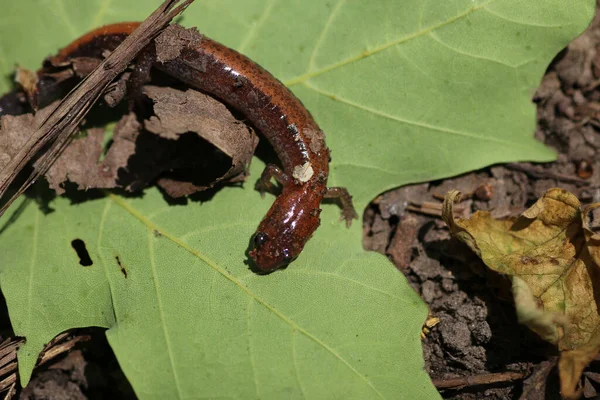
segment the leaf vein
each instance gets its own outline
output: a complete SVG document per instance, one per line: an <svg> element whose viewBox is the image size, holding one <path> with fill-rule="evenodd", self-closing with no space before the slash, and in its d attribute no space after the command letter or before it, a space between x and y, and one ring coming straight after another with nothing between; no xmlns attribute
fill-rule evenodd
<svg viewBox="0 0 600 400"><path fill-rule="evenodd" d="M441 45L446 48L455 53L471 58L490 62L514 69L516 69L516 65L511 65L491 58L473 54L464 51L451 46L443 41L434 33L430 32L428 36Z"/></svg>
<svg viewBox="0 0 600 400"><path fill-rule="evenodd" d="M321 347L328 353L344 365L359 378L380 398L385 398L367 377L362 374L344 358L325 342L299 325L255 293L249 288L244 285L234 276L229 273L210 259L181 240L170 233L163 230L146 218L127 202L124 201L116 195L110 194L109 198L114 202L132 215L148 228L150 239L152 236L152 231L156 230L160 232L164 238L168 239L186 251L204 261L208 266L221 274L222 276L230 281L276 316L293 329L301 333Z"/></svg>
<svg viewBox="0 0 600 400"><path fill-rule="evenodd" d="M402 175L396 171L391 171L381 168L377 166L372 166L367 164L363 164L356 162L338 162L334 164L337 167L341 167L345 166L349 167L362 168L369 169L388 174L394 177L402 177Z"/></svg>
<svg viewBox="0 0 600 400"><path fill-rule="evenodd" d="M421 8L419 12L418 26L419 30L422 30L423 28L422 24L423 22L424 11L428 4L428 0L422 0L421 3Z"/></svg>
<svg viewBox="0 0 600 400"><path fill-rule="evenodd" d="M382 290L371 286L359 281L347 277L332 273L318 271L306 270L297 270L291 271L287 270L285 274L300 274L312 276L316 276L317 275L322 276L326 276L350 282L386 296L391 298L402 303L409 304L413 303L404 299Z"/></svg>
<svg viewBox="0 0 600 400"><path fill-rule="evenodd" d="M102 22L104 16L110 7L112 0L103 0L100 5L99 9L89 29L90 30L100 25Z"/></svg>
<svg viewBox="0 0 600 400"><path fill-rule="evenodd" d="M327 92L312 85L305 82L302 84L316 93L330 98L334 100L372 114L378 116L398 122L413 126L419 127L433 131L459 136L482 141L502 144L511 147L517 147L521 148L525 147L517 143L506 141L492 137L483 136L472 133L433 125L417 121L413 121L386 113L341 97L332 93Z"/></svg>
<svg viewBox="0 0 600 400"><path fill-rule="evenodd" d="M111 283L109 277L108 269L105 261L101 254L102 244L102 240L104 232L104 227L106 219L112 203L107 201L103 209L100 219L96 244L96 250L104 271L105 277L109 291L111 303L111 308L113 312L113 323L117 323L118 320L117 317L118 314L116 308L115 297Z"/></svg>
<svg viewBox="0 0 600 400"><path fill-rule="evenodd" d="M77 31L71 22L70 18L67 17L67 11L64 6L64 1L62 0L57 0L54 2L56 6L56 12L53 12L55 15L58 14L58 17L63 21L64 25L68 28L70 35L74 37L77 35Z"/></svg>
<svg viewBox="0 0 600 400"><path fill-rule="evenodd" d="M254 38L258 30L263 26L266 21L270 16L274 7L278 0L271 0L268 6L263 12L261 17L256 23L252 25L248 33L246 34L244 39L238 48L238 52L243 53L246 47Z"/></svg>
<svg viewBox="0 0 600 400"><path fill-rule="evenodd" d="M156 269L156 265L154 253L154 243L153 241L154 237L153 230L148 230L148 252L156 295L161 322L169 359L171 369L177 392L177 398L181 399L183 398L179 378L175 366L173 351L172 352L170 336L166 325L165 318L164 308L161 295L158 275Z"/></svg>
<svg viewBox="0 0 600 400"><path fill-rule="evenodd" d="M297 361L296 342L296 336L295 334L296 332L293 328L291 331L291 341L292 353L292 357L294 368L295 376L297 383L302 395L302 398L306 399L307 397L302 383L300 377L299 369Z"/></svg>
<svg viewBox="0 0 600 400"><path fill-rule="evenodd" d="M312 71L314 67L314 60L318 51L322 45L325 36L334 19L345 0L339 0L335 6L332 10L318 38L309 59L308 68L309 71Z"/></svg>
<svg viewBox="0 0 600 400"><path fill-rule="evenodd" d="M490 10L489 4L485 4L482 10L497 18L519 25L535 27L546 28L561 28L566 27L572 24L556 25L548 25L542 24L530 23L509 18L505 15L499 13L495 11Z"/></svg>
<svg viewBox="0 0 600 400"><path fill-rule="evenodd" d="M304 83L309 79L318 76L347 65L361 60L365 58L389 49L389 48L409 41L425 35L457 21L484 7L498 0L490 0L486 2L472 7L466 11L439 23L400 38L378 46L372 49L333 64L312 72L308 72L295 78L291 79L283 83L288 86Z"/></svg>
<svg viewBox="0 0 600 400"><path fill-rule="evenodd" d="M252 337L250 325L251 314L250 311L254 304L254 299L250 296L246 309L247 333L248 346L249 356L253 374L255 386L256 399L260 399L259 390L259 384L257 376L257 369L254 357L254 350L252 344Z"/></svg>
<svg viewBox="0 0 600 400"><path fill-rule="evenodd" d="M187 240L189 237L198 235L203 234L217 230L227 229L236 227L241 226L254 225L256 222L249 220L244 220L233 223L227 224L219 224L194 230L186 233L179 237L182 240Z"/></svg>
<svg viewBox="0 0 600 400"><path fill-rule="evenodd" d="M34 220L34 225L32 235L32 245L31 260L29 277L28 288L28 297L27 295L28 303L27 309L28 311L28 317L25 332L31 332L32 310L33 284L34 273L36 257L37 257L37 246L39 230L39 218L40 210L36 207L34 211L35 215Z"/></svg>

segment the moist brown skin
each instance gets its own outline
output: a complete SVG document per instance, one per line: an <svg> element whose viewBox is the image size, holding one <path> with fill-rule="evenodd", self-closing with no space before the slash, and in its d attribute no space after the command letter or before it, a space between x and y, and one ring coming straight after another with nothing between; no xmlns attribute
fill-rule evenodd
<svg viewBox="0 0 600 400"><path fill-rule="evenodd" d="M107 50L112 51L130 34L140 25L140 22L122 22L103 26L93 30L85 34L60 50L55 56L47 58L46 62L56 65L62 62L66 62L70 59L78 57L104 58L104 52Z"/></svg>
<svg viewBox="0 0 600 400"><path fill-rule="evenodd" d="M296 258L319 225L320 204L324 197L340 198L343 207L342 217L349 224L357 216L348 193L344 188L326 188L329 170L329 150L325 144L324 134L302 103L278 80L256 63L237 52L202 35L200 41L183 47L179 56L165 62L154 61L151 65L193 87L213 95L242 113L270 142L281 161L283 170L271 165L267 166L257 185L262 194L273 187L270 181L273 177L283 185L282 191L260 224L254 237L254 249L250 251L250 255L259 269L265 272L272 271L288 264ZM137 27L137 23L122 23L103 27L82 36L49 60L54 66L76 57L100 57L103 51L112 50Z"/></svg>

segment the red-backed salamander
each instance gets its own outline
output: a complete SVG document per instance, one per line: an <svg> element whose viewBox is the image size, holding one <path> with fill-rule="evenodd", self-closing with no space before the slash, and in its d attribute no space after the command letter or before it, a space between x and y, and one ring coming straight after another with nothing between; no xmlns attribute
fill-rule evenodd
<svg viewBox="0 0 600 400"><path fill-rule="evenodd" d="M202 39L187 42L177 57L164 62L157 61L153 51L148 65L160 70L192 87L212 95L239 111L269 140L281 162L283 169L271 164L266 167L256 186L262 194L272 189L271 179L275 178L282 186L281 192L258 227L254 237L254 248L249 252L259 270L267 272L287 265L297 257L320 223L320 204L324 198L339 198L342 206L342 217L349 227L352 220L358 217L352 205L351 197L345 188L326 186L329 172L329 150L325 143L324 134L302 103L288 88L262 67L243 55L194 31ZM64 64L77 57L101 57L103 52L112 50L137 27L138 23L121 23L101 27L79 38L46 61L54 65ZM186 33L181 27L172 25L171 29ZM143 69L141 56L135 68Z"/></svg>

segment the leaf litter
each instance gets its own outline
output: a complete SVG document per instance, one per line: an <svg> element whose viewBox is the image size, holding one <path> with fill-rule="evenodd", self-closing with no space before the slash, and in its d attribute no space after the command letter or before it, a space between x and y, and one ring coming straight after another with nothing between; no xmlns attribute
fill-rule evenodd
<svg viewBox="0 0 600 400"><path fill-rule="evenodd" d="M469 219L454 218L452 205L460 196L458 191L451 192L445 197L443 218L453 234L470 247L485 263L491 270L510 276L518 319L545 340L557 345L560 351L559 370L562 394L568 398L576 398L580 395L578 385L583 370L600 352L600 319L595 292L600 289L600 237L589 229L588 212L600 205L594 204L583 209L579 201L573 194L561 189L550 189L546 194L520 216L501 220L492 218L489 212L479 210Z"/></svg>
<svg viewBox="0 0 600 400"><path fill-rule="evenodd" d="M122 189L129 192L136 192L155 183L173 198L190 195L207 189L220 182L235 183L245 181L250 163L259 140L251 127L241 121L223 104L211 97L193 89L181 90L176 85L158 86L147 84L142 89L144 102L137 113L125 113L114 127L111 140L106 142L105 128L92 125L84 128L84 133L67 147L45 174L50 187L62 195L69 183L75 184L78 190L103 189ZM0 117L0 168L5 168L34 133L36 128L52 113L57 103L53 103L38 111L17 116L7 115ZM75 58L67 64L54 65L49 57L38 78L45 79L51 87L63 87L56 92L64 91L67 83L74 84L73 78L81 76L81 66L98 65L98 60ZM180 30L167 28L156 40L159 45L179 40ZM121 87L112 86L104 96L105 103L114 107L111 92L123 90L130 72L125 72L117 82ZM43 104L48 103L51 99L49 95L38 99ZM199 41L200 33L185 31L187 35L196 35ZM174 46L167 46L168 51L173 51Z"/></svg>
<svg viewBox="0 0 600 400"><path fill-rule="evenodd" d="M475 344L485 344L490 338L491 333L482 328L478 333L473 330L479 327L487 327L485 306L479 298L475 298L475 302L477 311L473 313L469 303L466 302L466 299L460 296L455 296L451 299L448 299L445 304L448 309L453 307L458 309L463 308L461 312L461 316L471 318L468 322L468 327L463 321L460 326L464 326L466 334L455 335L455 337L469 338L469 335ZM431 283L432 281L427 279L439 279L444 289L449 293L456 288L457 284L463 276L459 276L459 272L455 274L442 271L438 261L437 265L434 259L429 259L430 263L433 268L429 271L425 268L420 268L418 273L425 283ZM521 192L521 194L514 190L514 188L508 187L504 192L500 191L492 198L490 202L475 201L475 207L485 205L485 207L495 208L490 204L497 204L499 199L503 197L502 193L508 194L507 198L512 202L509 209L513 210L525 203L526 198L530 193ZM444 235L440 233L439 224L435 224L427 229L421 229L421 224L423 220L419 218L419 224L414 224L407 226L410 224L399 224L399 228L402 226L406 227L409 231L414 231L418 230L420 235L427 233L429 242L427 243L433 243ZM407 264L412 261L416 268L419 268L418 263L414 263L415 258L413 253L415 249L414 244L403 245L401 240L396 240L397 246L403 246L403 248L398 250L398 258L397 264L406 267ZM402 232L400 229L394 233L394 230L391 235L388 227L383 226L391 216L392 220L401 214L397 210L393 213L389 213L383 220L379 220L379 227L375 230L379 238L390 237L395 236L399 237ZM515 173L511 175L509 172L505 177L507 186L512 184L521 185L521 190L526 180L524 177L525 173ZM461 352L470 352L474 347L469 347L461 349L457 347L456 352L447 357L453 361L451 362L457 362L458 358L456 356ZM501 168L496 168L496 172L485 172L483 175L489 174L493 179L495 185L502 180L497 171ZM563 160L559 160L562 164L563 169L569 170L573 169L571 162ZM423 288L423 293L429 293L429 296L438 296L438 293L432 293L431 287L427 288ZM381 252L386 252L394 250L385 246L381 246ZM380 204L382 210L387 210L386 206L392 208L396 206L394 206L387 204ZM468 273L464 273L464 276L474 273L479 274L481 273L474 268ZM550 184L548 181L553 181L552 177L548 178L539 187ZM508 212L509 210L504 203L504 207L500 214ZM421 253L419 260L423 261L427 258ZM450 329L446 331L446 333L450 343ZM425 190L425 195L431 195L431 190ZM93 134L100 136L100 132L95 130ZM104 160L108 157L108 152L104 149L106 153L105 158L99 157ZM437 183L429 186L434 190ZM436 327L435 329L442 329L444 325L443 323L440 327ZM438 236L430 234L435 230ZM61 186L61 180L56 183ZM444 321L447 326L449 321ZM434 335L440 331L434 331ZM422 187L428 185L417 185ZM85 140L85 137L78 140ZM113 140L115 140L119 137L114 137ZM472 354L479 354L477 351ZM88 131L88 135L90 135L90 131ZM77 142L73 142L72 146ZM127 154L127 150L123 152ZM539 188L534 189L539 191ZM97 148L98 147L90 146L91 147ZM466 307L468 310L464 311Z"/></svg>
<svg viewBox="0 0 600 400"><path fill-rule="evenodd" d="M105 129L91 128L84 137L76 140L65 150L46 175L49 185L59 194L64 193L67 182L77 183L79 190L120 188L130 192L136 192L156 182L172 198L189 195L206 189L221 181L236 182L243 181L258 139L251 128L237 119L223 104L208 96L192 89L184 91L173 88L147 85L143 92L153 102L154 114L140 123L134 113L124 115L114 128L112 139L105 150L104 143ZM229 161L229 168L223 172L223 168L217 169L222 175L216 176L207 174L215 171L214 164ZM195 182L206 176L211 176L204 184ZM186 171L190 173L175 175L173 171Z"/></svg>
<svg viewBox="0 0 600 400"><path fill-rule="evenodd" d="M110 85L128 66L142 50L148 46L161 31L173 18L184 10L194 0L183 0L180 5L178 0L166 0L147 18L112 52L95 67L89 74L61 99L48 115L33 131L22 146L13 154L6 153L4 158L8 160L6 166L0 170L0 197L4 197L12 185L15 189L5 200L0 211L1 215L19 195L23 193L41 176L46 172L69 144L85 117ZM38 89L37 74L32 72L20 71L22 89L30 100L30 104L34 110L38 105L32 98ZM27 166L33 162L33 168L22 177ZM22 181L17 180L21 175Z"/></svg>

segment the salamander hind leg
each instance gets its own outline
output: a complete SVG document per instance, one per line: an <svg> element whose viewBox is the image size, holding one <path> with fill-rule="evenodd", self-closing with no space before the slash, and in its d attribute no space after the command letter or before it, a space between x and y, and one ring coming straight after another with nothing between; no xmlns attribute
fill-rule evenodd
<svg viewBox="0 0 600 400"><path fill-rule="evenodd" d="M339 199L342 210L340 220L345 220L347 227L350 227L353 219L358 219L358 214L357 214L353 205L352 198L347 189L342 187L329 187L323 198L328 198Z"/></svg>
<svg viewBox="0 0 600 400"><path fill-rule="evenodd" d="M277 166L272 164L268 164L265 168L259 180L257 181L256 188L260 193L263 198L266 192L274 193L274 186L272 182L272 178L273 178L282 185L287 185L291 180L291 178Z"/></svg>

